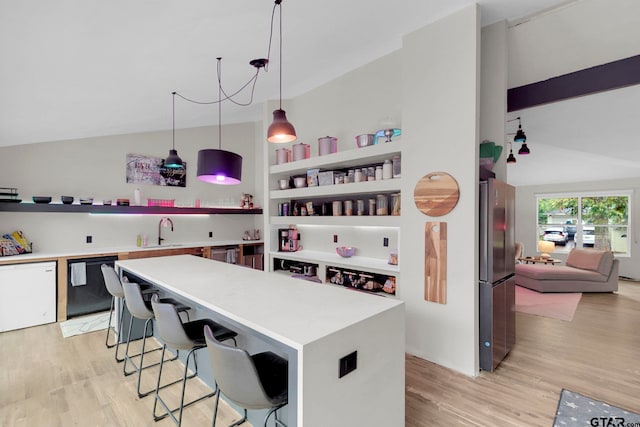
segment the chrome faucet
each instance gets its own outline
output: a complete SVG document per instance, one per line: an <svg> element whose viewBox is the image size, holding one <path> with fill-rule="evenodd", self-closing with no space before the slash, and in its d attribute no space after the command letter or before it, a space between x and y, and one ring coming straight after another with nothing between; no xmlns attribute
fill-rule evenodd
<svg viewBox="0 0 640 427"><path fill-rule="evenodd" d="M161 237L161 230L163 226L166 227L169 225L171 226L171 231L175 230L174 229L174 226L172 220L168 217L162 217L159 222L158 229L158 245L161 245L162 241L166 239Z"/></svg>

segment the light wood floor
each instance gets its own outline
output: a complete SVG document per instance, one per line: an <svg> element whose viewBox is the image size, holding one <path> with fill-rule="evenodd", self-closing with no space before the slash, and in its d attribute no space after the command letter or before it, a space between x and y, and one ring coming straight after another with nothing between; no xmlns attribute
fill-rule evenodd
<svg viewBox="0 0 640 427"><path fill-rule="evenodd" d="M515 348L494 373L482 373L478 378L471 378L412 356L406 357L406 426L551 426L560 392L563 387L640 413L640 283L621 282L618 294L584 294L572 323L522 314L517 314L517 342ZM57 323L0 334L0 426L12 427L123 426L173 426L168 418L155 424L151 419L152 397L135 398L135 376L122 377L122 365L113 361L113 351L103 347L104 331L63 339ZM212 413L212 398L186 409L183 426L210 426ZM218 425L228 425L239 416L225 405L221 410ZM152 367L145 372L144 388L151 387L157 371ZM181 374L175 364L169 373L176 378ZM166 394L177 402L177 395Z"/></svg>
<svg viewBox="0 0 640 427"><path fill-rule="evenodd" d="M620 282L619 293L583 294L572 323L563 321L517 313L516 326L516 346L494 373L481 372L479 377L471 378L409 355L406 360L406 425L411 427L464 425L479 426L541 426L548 427L552 425L561 389L565 388L640 413L640 283Z"/></svg>

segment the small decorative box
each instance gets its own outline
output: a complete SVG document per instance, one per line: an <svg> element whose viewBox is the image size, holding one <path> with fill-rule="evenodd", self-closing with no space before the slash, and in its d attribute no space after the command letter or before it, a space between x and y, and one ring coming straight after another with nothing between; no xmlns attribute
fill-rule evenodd
<svg viewBox="0 0 640 427"><path fill-rule="evenodd" d="M322 186L325 185L333 185L334 181L334 172L332 171L324 171L318 173L318 185Z"/></svg>

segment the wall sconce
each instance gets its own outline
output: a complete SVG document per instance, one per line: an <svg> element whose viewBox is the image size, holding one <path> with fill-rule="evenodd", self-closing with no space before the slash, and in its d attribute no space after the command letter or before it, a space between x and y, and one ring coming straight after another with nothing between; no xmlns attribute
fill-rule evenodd
<svg viewBox="0 0 640 427"><path fill-rule="evenodd" d="M550 254L554 252L555 248L555 246L554 242L542 240L538 242L538 251L541 252L541 257L545 259L546 259L550 258Z"/></svg>
<svg viewBox="0 0 640 427"><path fill-rule="evenodd" d="M297 137L294 126L286 119L286 113L282 108L282 13L281 4L282 0L275 0L274 11L277 6L279 9L279 63L279 108L273 111L273 123L269 126L267 134L267 141L274 143L284 143L296 141ZM273 27L273 13L272 15L272 29Z"/></svg>

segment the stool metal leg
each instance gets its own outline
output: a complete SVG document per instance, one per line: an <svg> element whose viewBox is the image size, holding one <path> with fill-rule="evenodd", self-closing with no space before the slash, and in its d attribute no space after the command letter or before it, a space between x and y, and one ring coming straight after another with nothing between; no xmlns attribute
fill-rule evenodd
<svg viewBox="0 0 640 427"><path fill-rule="evenodd" d="M182 418L183 409L204 399L214 396L217 392L217 386L214 392L206 394L187 403L184 403L184 400L187 380L197 376L197 364L195 355L195 351L203 347L195 347L191 349L187 355L182 381L181 399L179 407L174 409L169 409L169 408L159 395L160 386L162 370L164 362L164 353L166 349L166 343L163 347L163 351L155 394L153 412L154 420L158 421L167 417L168 416L180 427ZM195 370L192 375L188 375L189 358L193 355ZM165 411L166 414L158 415L156 410L158 401ZM177 411L179 412L177 418L173 413Z"/></svg>
<svg viewBox="0 0 640 427"><path fill-rule="evenodd" d="M120 313L119 322L119 329L117 333L117 338L115 346L115 360L119 363L124 361L126 359L118 357L119 348L121 337L121 333L123 328L124 314L124 309L121 309ZM124 306L124 299L122 299L122 303ZM115 296L114 299L115 301Z"/></svg>
<svg viewBox="0 0 640 427"><path fill-rule="evenodd" d="M111 301L111 306L110 308L108 326L106 332L105 346L108 348L112 348L117 344L110 344L108 343L109 339L109 333L112 328L111 325L115 302L115 298L116 297L112 296ZM115 329L114 331L114 336L115 334Z"/></svg>
<svg viewBox="0 0 640 427"><path fill-rule="evenodd" d="M125 360L123 368L123 373L127 376L136 372L138 373L137 384L137 393L139 398L142 398L155 392L155 387L149 390L144 392L141 391L141 378L142 370L162 364L158 362L145 366L144 363L144 355L151 352L162 350L162 347L155 348L146 352L145 350L148 326L149 324L153 325L151 322L152 319L145 320L144 333L141 352L136 355L128 355L128 345L125 354ZM170 362L177 360L179 356L179 352L177 351L175 356L164 361ZM170 383L164 385L160 387L161 389L177 383L182 380L178 379ZM133 365L134 369L133 371L126 371L127 362L129 362ZM139 367L131 357L140 356L140 365ZM131 329L128 333L131 334Z"/></svg>

